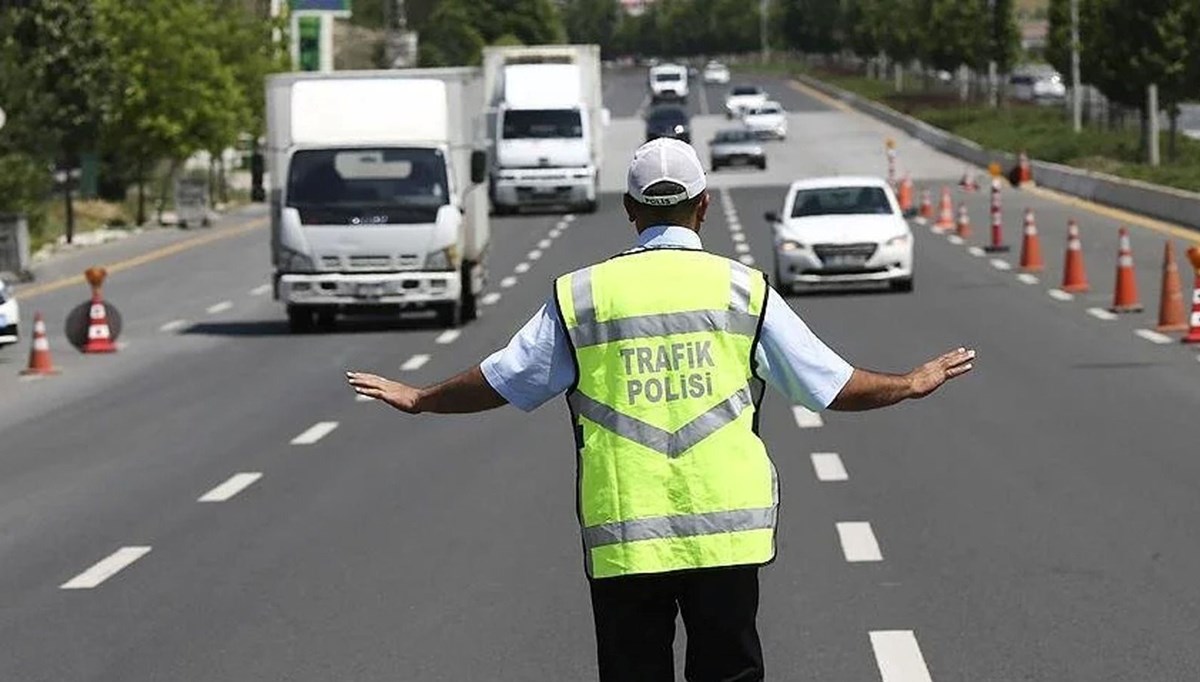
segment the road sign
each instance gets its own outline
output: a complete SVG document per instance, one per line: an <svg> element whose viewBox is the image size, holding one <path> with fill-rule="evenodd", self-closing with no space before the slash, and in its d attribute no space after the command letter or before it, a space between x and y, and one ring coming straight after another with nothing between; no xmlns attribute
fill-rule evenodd
<svg viewBox="0 0 1200 682"><path fill-rule="evenodd" d="M304 13L332 13L341 18L348 18L351 14L351 0L290 0L289 7L293 14Z"/></svg>

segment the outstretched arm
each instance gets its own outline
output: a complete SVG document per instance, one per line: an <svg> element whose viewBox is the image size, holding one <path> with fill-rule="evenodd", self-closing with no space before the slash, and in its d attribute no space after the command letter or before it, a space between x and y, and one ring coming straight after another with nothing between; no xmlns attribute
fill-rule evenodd
<svg viewBox="0 0 1200 682"><path fill-rule="evenodd" d="M973 366L976 351L960 348L943 355L903 375L884 374L856 368L850 379L829 406L831 410L846 411L862 411L886 407L908 399L922 398L932 393L949 380L969 372Z"/></svg>
<svg viewBox="0 0 1200 682"><path fill-rule="evenodd" d="M411 414L426 412L449 414L476 413L506 405L508 401L492 388L478 365L440 383L424 388L418 388L371 374L354 372L347 372L347 381L358 394L382 401L401 411Z"/></svg>

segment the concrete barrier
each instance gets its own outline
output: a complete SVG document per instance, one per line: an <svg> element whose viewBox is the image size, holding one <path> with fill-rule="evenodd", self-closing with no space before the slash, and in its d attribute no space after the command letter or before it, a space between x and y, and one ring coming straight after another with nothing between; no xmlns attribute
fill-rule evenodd
<svg viewBox="0 0 1200 682"><path fill-rule="evenodd" d="M1108 206L1163 220L1200 231L1200 194L1043 161L1031 160L1035 181L1040 186ZM1014 154L984 148L972 141L952 134L884 105L806 75L797 75L798 81L904 132L935 149L980 167L996 162L1006 169L1016 164L1016 158Z"/></svg>

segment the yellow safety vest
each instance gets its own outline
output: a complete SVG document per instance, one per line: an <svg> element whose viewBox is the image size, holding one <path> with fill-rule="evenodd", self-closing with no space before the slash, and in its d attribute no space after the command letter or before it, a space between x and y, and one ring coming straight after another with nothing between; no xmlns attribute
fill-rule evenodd
<svg viewBox="0 0 1200 682"><path fill-rule="evenodd" d="M578 500L587 575L598 578L734 565L763 564L773 559L778 494L775 470L756 431L762 384L753 373L754 353L766 301L766 276L735 261L701 251L665 248L634 251L557 279L555 300L578 367L578 381L568 394L578 449Z"/></svg>

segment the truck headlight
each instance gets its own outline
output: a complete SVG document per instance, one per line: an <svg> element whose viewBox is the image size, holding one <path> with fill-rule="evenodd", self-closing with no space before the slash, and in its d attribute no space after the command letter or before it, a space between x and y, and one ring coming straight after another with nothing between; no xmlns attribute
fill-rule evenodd
<svg viewBox="0 0 1200 682"><path fill-rule="evenodd" d="M453 271L458 269L458 261L457 246L452 245L443 249L434 251L427 255L424 268L427 271Z"/></svg>
<svg viewBox="0 0 1200 682"><path fill-rule="evenodd" d="M285 246L280 246L280 268L283 272L294 273L310 273L316 271L315 263L311 257L306 254L296 251Z"/></svg>

